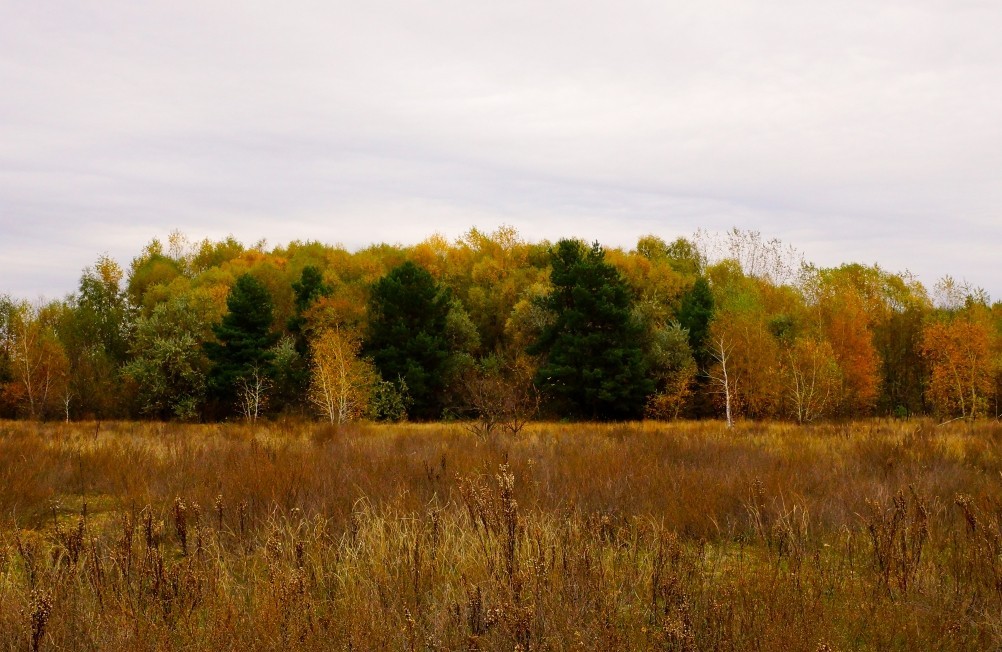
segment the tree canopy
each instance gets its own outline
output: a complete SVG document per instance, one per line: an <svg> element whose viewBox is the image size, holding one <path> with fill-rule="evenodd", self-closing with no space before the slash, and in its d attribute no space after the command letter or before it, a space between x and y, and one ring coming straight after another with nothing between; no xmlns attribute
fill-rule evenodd
<svg viewBox="0 0 1002 652"><path fill-rule="evenodd" d="M246 245L232 238L191 242L180 232L149 243L124 267L105 255L83 270L76 290L60 300L24 301L0 296L0 418L75 419L147 418L207 419L317 413L309 394L320 370L311 358L322 334L341 333L351 354L326 356L379 372L355 375L352 392L370 403L341 413L380 419L466 417L484 411L471 404L470 378L483 380L481 389L514 383L534 414L553 419L718 418L725 416L810 422L828 418L933 414L941 419L994 417L1002 413L1002 307L972 283L947 276L928 290L913 276L853 262L827 268L807 264L792 247L737 228L715 237L698 230L691 238L641 236L633 249L607 248L574 240L528 242L509 226L488 232L472 229L452 242L438 234L414 245L374 244L354 251L314 241L267 248L263 242Z"/></svg>

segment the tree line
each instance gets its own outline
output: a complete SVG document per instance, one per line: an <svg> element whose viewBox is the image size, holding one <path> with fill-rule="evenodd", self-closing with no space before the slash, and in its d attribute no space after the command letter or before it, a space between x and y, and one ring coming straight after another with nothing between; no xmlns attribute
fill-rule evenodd
<svg viewBox="0 0 1002 652"><path fill-rule="evenodd" d="M650 234L628 251L575 240L527 242L511 227L488 233L473 229L454 242L436 235L414 246L378 244L354 252L318 242L296 242L268 249L263 241L249 247L231 238L193 243L175 231L166 243L153 239L125 269L105 255L83 271L77 290L61 300L31 303L0 295L0 418L252 420L283 414L313 414L336 424L358 419L397 420L472 419L479 431L516 430L535 417L603 420L696 418L817 420L883 416L934 415L941 418L999 417L1002 392L1002 306L977 287L945 277L930 291L911 275L854 263L825 269L805 262L794 249L750 231L695 235L669 242Z"/></svg>

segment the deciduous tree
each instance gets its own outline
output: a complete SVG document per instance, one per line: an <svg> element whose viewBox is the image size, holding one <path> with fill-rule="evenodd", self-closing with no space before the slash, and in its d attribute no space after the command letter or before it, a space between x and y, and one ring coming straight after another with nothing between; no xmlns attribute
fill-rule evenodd
<svg viewBox="0 0 1002 652"><path fill-rule="evenodd" d="M311 342L311 380L309 392L309 399L324 418L328 419L331 424L340 425L359 419L368 412L370 400L377 374L371 363L360 358L361 340L356 332L330 327L320 332Z"/></svg>
<svg viewBox="0 0 1002 652"><path fill-rule="evenodd" d="M786 401L790 415L799 423L807 423L824 416L830 412L840 385L840 371L830 344L825 340L820 340L810 337L802 337L797 339L784 351L782 371Z"/></svg>
<svg viewBox="0 0 1002 652"><path fill-rule="evenodd" d="M202 343L211 335L211 298L202 295L183 294L155 306L150 314L140 317L136 325L132 349L133 358L123 370L135 389L139 412L151 418L190 420L197 418L205 398L209 362L203 351Z"/></svg>
<svg viewBox="0 0 1002 652"><path fill-rule="evenodd" d="M924 330L920 347L921 353L930 362L931 372L927 395L939 415L972 418L985 414L992 391L995 372L991 328L985 317L986 310L972 307L958 314L931 321Z"/></svg>
<svg viewBox="0 0 1002 652"><path fill-rule="evenodd" d="M7 348L10 379L3 389L5 400L21 410L30 419L43 418L64 396L68 386L69 364L66 355L50 320L46 318L46 308L32 306L25 301L11 306L6 327Z"/></svg>
<svg viewBox="0 0 1002 652"><path fill-rule="evenodd" d="M692 392L693 384L698 370L689 345L688 332L675 321L666 325L655 328L647 347L648 366L655 384L655 391L648 399L645 409L645 416L654 419L673 419L677 418Z"/></svg>

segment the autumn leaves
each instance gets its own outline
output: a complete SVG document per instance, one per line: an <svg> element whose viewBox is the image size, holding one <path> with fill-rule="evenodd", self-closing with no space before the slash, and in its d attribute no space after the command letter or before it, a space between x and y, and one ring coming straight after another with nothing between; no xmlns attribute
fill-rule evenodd
<svg viewBox="0 0 1002 652"><path fill-rule="evenodd" d="M594 419L721 417L809 421L882 415L933 414L943 418L996 416L1002 380L1002 307L976 289L949 281L933 296L911 276L853 263L827 269L804 264L791 249L754 233L733 231L718 240L641 238L634 250L609 249L573 241L529 243L508 227L489 234L472 230L454 243L437 235L412 247L377 245L355 252L311 241L266 250L263 243L248 248L232 239L191 243L175 233L166 248L154 240L135 258L127 272L105 256L85 271L76 294L40 305L0 298L0 416L36 418L135 418L202 420L310 412L336 424L359 418L398 419L476 418L494 410L486 399L506 394L546 416Z"/></svg>

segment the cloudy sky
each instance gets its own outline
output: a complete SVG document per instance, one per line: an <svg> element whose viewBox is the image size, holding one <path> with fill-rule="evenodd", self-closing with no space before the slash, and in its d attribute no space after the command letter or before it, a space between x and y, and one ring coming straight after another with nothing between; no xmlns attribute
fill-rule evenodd
<svg viewBox="0 0 1002 652"><path fill-rule="evenodd" d="M27 298L62 296L74 289L81 270L105 251L126 265L147 241L179 228L192 239L233 235L248 243L311 239L357 247L376 241L411 243L437 232L453 238L474 226L514 225L529 239L577 236L627 248L646 232L670 239L697 230L753 229L791 244L820 265L856 261L916 272L928 286L947 272L1002 296L1002 5L996 0L847 0L825 3L784 0L523 1L407 0L249 2L172 0L79 2L0 0L0 291Z"/></svg>

